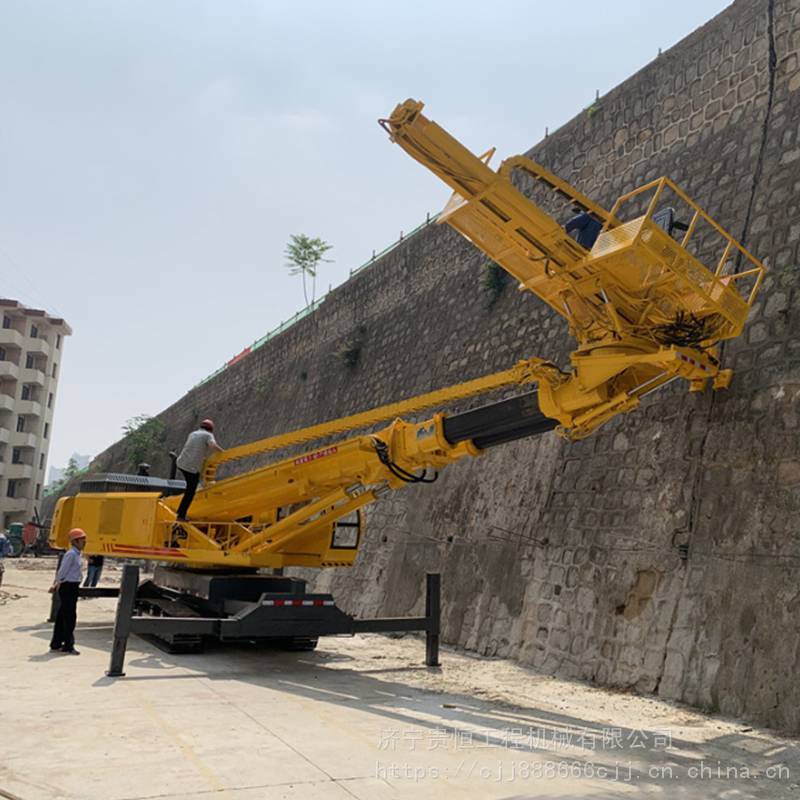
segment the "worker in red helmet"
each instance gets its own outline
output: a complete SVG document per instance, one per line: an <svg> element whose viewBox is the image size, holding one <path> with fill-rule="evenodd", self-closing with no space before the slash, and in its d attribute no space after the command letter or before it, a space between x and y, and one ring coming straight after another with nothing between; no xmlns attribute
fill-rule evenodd
<svg viewBox="0 0 800 800"><path fill-rule="evenodd" d="M217 443L214 436L214 422L209 419L204 419L196 430L190 433L176 462L177 466L184 475L186 482L186 488L177 512L177 520L186 521L188 510L194 498L205 460L214 452L222 452L223 450Z"/></svg>
<svg viewBox="0 0 800 800"><path fill-rule="evenodd" d="M86 543L86 533L80 528L73 528L68 534L70 545L60 562L55 581L50 590L53 594L57 591L59 603L50 647L50 651L59 651L75 655L80 655L74 646L74 637L78 592L82 577L81 553Z"/></svg>

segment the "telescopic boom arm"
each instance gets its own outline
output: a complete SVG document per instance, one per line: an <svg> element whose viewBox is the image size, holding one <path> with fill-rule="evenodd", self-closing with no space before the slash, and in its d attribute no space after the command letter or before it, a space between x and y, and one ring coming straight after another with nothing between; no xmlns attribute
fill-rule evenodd
<svg viewBox="0 0 800 800"><path fill-rule="evenodd" d="M475 456L495 445L552 430L557 423L540 412L537 402L536 391L449 417L438 413L421 422L394 421L375 433L353 437L213 483L198 493L192 506L192 521L176 521L178 497L163 497L157 492L85 492L59 501L52 529L57 544L64 547L69 529L80 526L88 533L87 552L119 557L147 558L195 566L258 567L308 566L350 566L357 555L362 527L359 510L386 493L409 484L434 482L436 471L466 456ZM482 379L487 385L506 385L513 374L519 384L530 382L539 362L521 362L512 370Z"/></svg>

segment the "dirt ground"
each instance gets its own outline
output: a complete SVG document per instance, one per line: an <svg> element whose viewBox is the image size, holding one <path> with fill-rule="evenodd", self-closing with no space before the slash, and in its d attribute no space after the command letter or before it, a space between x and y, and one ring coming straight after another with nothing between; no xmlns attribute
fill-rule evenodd
<svg viewBox="0 0 800 800"><path fill-rule="evenodd" d="M0 797L36 800L63 798L132 800L224 798L228 800L435 798L622 798L657 795L672 798L800 798L800 751L797 741L663 702L542 675L508 661L476 657L444 648L441 669L424 668L422 639L373 636L323 639L315 653L295 653L238 647L189 656L169 655L133 636L129 644L125 679L105 678L115 600L84 600L78 606L77 657L49 654L48 587L54 566L53 559L8 560L0 602ZM113 585L120 574L112 568L104 571L103 584Z"/></svg>

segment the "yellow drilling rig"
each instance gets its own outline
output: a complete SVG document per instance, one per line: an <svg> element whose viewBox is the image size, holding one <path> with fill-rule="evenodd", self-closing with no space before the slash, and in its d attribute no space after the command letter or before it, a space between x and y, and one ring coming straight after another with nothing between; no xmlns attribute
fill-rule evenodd
<svg viewBox="0 0 800 800"><path fill-rule="evenodd" d="M292 647L313 648L319 635L363 630L424 629L428 636L427 663L436 663L439 623L438 576L429 576L426 617L359 621L337 609L330 595L307 594L303 580L257 573L260 568L349 566L354 562L365 530L360 510L383 495L411 483L433 482L436 471L461 458L478 456L489 447L552 430L572 440L586 436L614 416L635 409L645 395L679 379L693 392L728 387L732 371L721 368L718 344L740 335L765 273L763 265L666 176L622 195L608 211L542 166L521 155L504 160L495 172L488 166L493 150L477 157L422 113L423 104L409 99L379 122L395 143L448 184L454 193L436 221L453 227L518 281L520 290L533 292L565 319L576 344L567 369L534 356L499 372L350 416L232 448L209 458L189 522L176 519L180 481L108 473L84 481L78 494L58 501L50 539L65 548L69 529L81 526L88 534L86 553L163 562L154 579L139 586L135 567L125 568L110 674L121 674L128 632L148 633L175 647L200 647L205 639L279 639ZM517 384L536 387L515 397L458 414L435 413L422 421L405 421L400 417ZM340 436L344 438L224 479L214 480L220 464ZM568 206L570 217L559 222L551 209ZM388 423L373 432L346 438L343 434Z"/></svg>

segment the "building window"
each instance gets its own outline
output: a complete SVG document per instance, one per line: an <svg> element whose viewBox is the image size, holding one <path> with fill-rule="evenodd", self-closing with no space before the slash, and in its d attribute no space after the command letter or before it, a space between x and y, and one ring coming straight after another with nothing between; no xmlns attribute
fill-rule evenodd
<svg viewBox="0 0 800 800"><path fill-rule="evenodd" d="M35 368L35 364L34 355L32 354L27 354L26 359L26 368L31 369Z"/></svg>
<svg viewBox="0 0 800 800"><path fill-rule="evenodd" d="M3 320L3 326L1 326L5 329L10 329L12 325L11 320L11 318L6 315L4 315Z"/></svg>
<svg viewBox="0 0 800 800"><path fill-rule="evenodd" d="M7 488L7 497L12 498L16 497L17 483L15 480L9 480Z"/></svg>
<svg viewBox="0 0 800 800"><path fill-rule="evenodd" d="M43 470L44 466L45 459L45 455L46 454L42 453L40 454L39 471Z"/></svg>
<svg viewBox="0 0 800 800"><path fill-rule="evenodd" d="M21 400L30 400L31 390L30 385L23 385L21 392Z"/></svg>
<svg viewBox="0 0 800 800"><path fill-rule="evenodd" d="M35 493L35 498L37 501L40 497L40 492L41 486L40 484L36 484Z"/></svg>
<svg viewBox="0 0 800 800"><path fill-rule="evenodd" d="M49 423L45 423L44 426L43 436L45 439L48 438L49 428Z"/></svg>
<svg viewBox="0 0 800 800"><path fill-rule="evenodd" d="M25 417L21 415L17 419L16 432L24 432L25 426Z"/></svg>
<svg viewBox="0 0 800 800"><path fill-rule="evenodd" d="M52 377L55 378L56 378L57 368L57 364L55 363L53 363L52 370Z"/></svg>
<svg viewBox="0 0 800 800"><path fill-rule="evenodd" d="M6 352L4 348L0 346L0 360L4 361L5 359L6 361Z"/></svg>
<svg viewBox="0 0 800 800"><path fill-rule="evenodd" d="M32 323L31 328L30 337L36 339L34 338L38 338L38 333L39 335L38 327Z"/></svg>
<svg viewBox="0 0 800 800"><path fill-rule="evenodd" d="M56 348L59 349L60 349L61 339L61 334L57 334L56 341Z"/></svg>
<svg viewBox="0 0 800 800"><path fill-rule="evenodd" d="M12 464L22 464L22 453L21 448L15 447L12 450Z"/></svg>
<svg viewBox="0 0 800 800"><path fill-rule="evenodd" d="M47 409L52 408L53 398L53 392L49 393L47 407L49 408Z"/></svg>

